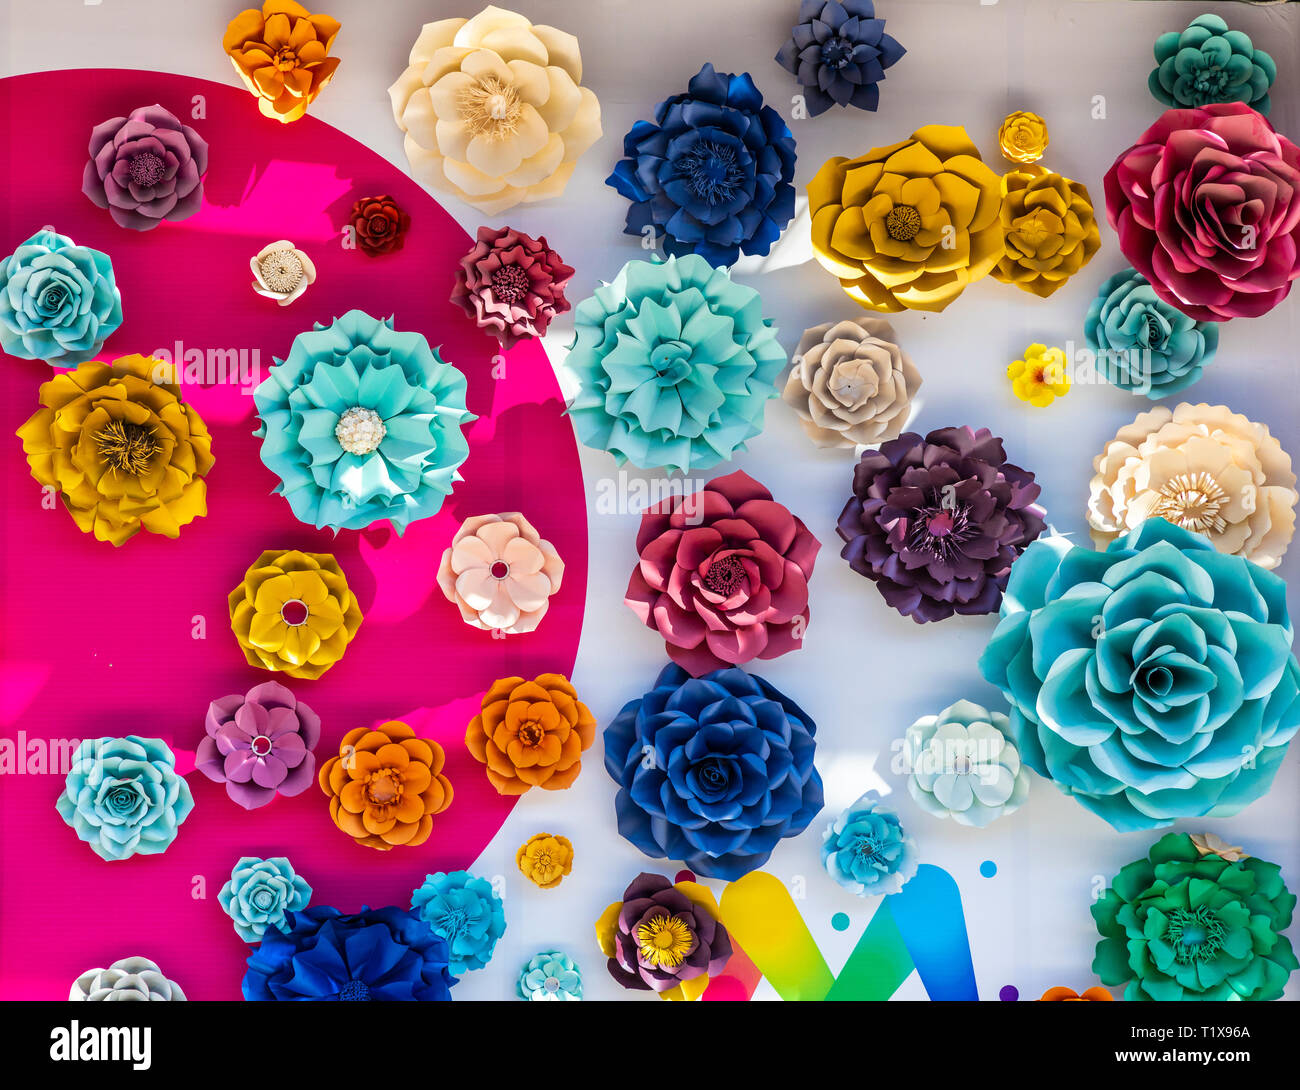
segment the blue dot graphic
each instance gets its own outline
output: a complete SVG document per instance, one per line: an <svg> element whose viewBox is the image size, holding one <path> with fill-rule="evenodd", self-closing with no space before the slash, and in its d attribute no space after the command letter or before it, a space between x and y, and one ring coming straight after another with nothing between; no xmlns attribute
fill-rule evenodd
<svg viewBox="0 0 1300 1090"><path fill-rule="evenodd" d="M998 870L996 863L990 860L986 860L980 864L979 870L981 875L986 878L990 878L996 875Z"/></svg>
<svg viewBox="0 0 1300 1090"><path fill-rule="evenodd" d="M835 914L832 918L831 923L833 928L837 931L843 931L847 930L850 924L850 917L846 914L841 912Z"/></svg>

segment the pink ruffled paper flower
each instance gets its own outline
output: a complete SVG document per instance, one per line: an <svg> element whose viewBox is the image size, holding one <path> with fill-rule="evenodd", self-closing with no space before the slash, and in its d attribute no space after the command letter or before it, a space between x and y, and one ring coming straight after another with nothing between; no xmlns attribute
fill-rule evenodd
<svg viewBox="0 0 1300 1090"><path fill-rule="evenodd" d="M1300 148L1278 133L1263 116L1240 102L1169 110L1117 159L1105 178L1107 214L1126 258L1149 282L1159 297L1200 322L1262 315L1283 301L1300 272Z"/></svg>
<svg viewBox="0 0 1300 1090"><path fill-rule="evenodd" d="M242 696L235 694L211 702L205 722L206 737L200 741L195 754L196 768L213 781L225 783L227 793L232 800L249 810L268 804L276 795L297 796L315 780L315 758L312 752L320 737L320 719L308 706L298 701L288 688L274 681L258 685Z"/></svg>
<svg viewBox="0 0 1300 1090"><path fill-rule="evenodd" d="M495 228L479 227L475 246L460 262L451 299L483 328L495 335L505 350L514 346L519 340L543 336L555 315L571 309L563 290L574 273L547 244L545 237L535 238L509 227Z"/></svg>
<svg viewBox="0 0 1300 1090"><path fill-rule="evenodd" d="M560 589L565 564L552 544L544 539L522 514L514 512L471 517L463 522L441 560L437 581L447 599L458 606L464 622L480 629L515 634L535 631L548 609L550 597Z"/></svg>
<svg viewBox="0 0 1300 1090"><path fill-rule="evenodd" d="M641 561L630 578L625 600L641 620L665 639L669 658L696 676L759 658L768 660L800 647L809 616L808 585L820 544L805 525L754 479L740 471L713 480L696 493L663 501L646 510L636 541Z"/></svg>

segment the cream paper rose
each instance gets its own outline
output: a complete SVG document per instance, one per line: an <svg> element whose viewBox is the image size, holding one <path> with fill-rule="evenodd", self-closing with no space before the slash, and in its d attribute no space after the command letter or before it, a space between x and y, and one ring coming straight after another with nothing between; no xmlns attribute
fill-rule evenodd
<svg viewBox="0 0 1300 1090"><path fill-rule="evenodd" d="M413 176L425 185L452 193L492 216L519 204L558 196L564 189L580 155L601 136L600 107L594 92L580 86L582 67L577 37L550 26L531 24L525 16L490 5L472 19L450 18L426 24L411 50L408 68L389 89L395 119L405 134L404 146Z"/></svg>
<svg viewBox="0 0 1300 1090"><path fill-rule="evenodd" d="M1278 565L1294 533L1296 504L1300 499L1290 457L1266 427L1219 405L1181 403L1174 410L1162 405L1142 414L1119 432L1095 460L1087 514L1094 544L1101 549L1148 517L1158 517L1207 536L1221 552L1239 555L1269 570Z"/></svg>

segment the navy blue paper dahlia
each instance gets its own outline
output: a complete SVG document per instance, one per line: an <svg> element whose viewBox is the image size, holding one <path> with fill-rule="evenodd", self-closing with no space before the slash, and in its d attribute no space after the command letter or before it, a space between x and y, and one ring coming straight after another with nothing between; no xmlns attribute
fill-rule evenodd
<svg viewBox="0 0 1300 1090"><path fill-rule="evenodd" d="M836 104L875 111L879 101L878 83L885 78L885 71L907 52L895 39L884 33L885 21L875 17L872 0L802 0L797 23L792 30L790 38L776 55L777 62L794 75L802 88L809 116L817 116Z"/></svg>
<svg viewBox="0 0 1300 1090"><path fill-rule="evenodd" d="M620 786L615 805L619 832L650 857L681 860L699 876L733 880L765 864L780 839L800 834L823 807L823 787L814 763L816 724L797 704L761 678L736 667L717 670L696 679L672 663L663 669L652 690L625 706L604 732L606 769Z"/></svg>
<svg viewBox="0 0 1300 1090"><path fill-rule="evenodd" d="M766 255L794 214L795 193L792 184L796 156L794 139L783 118L764 101L749 74L719 74L708 62L690 82L686 93L673 96L657 105L654 122L637 121L624 138L624 156L606 182L631 202L624 233L642 236L650 226L667 254L676 256L697 253L716 266L732 265L742 253Z"/></svg>

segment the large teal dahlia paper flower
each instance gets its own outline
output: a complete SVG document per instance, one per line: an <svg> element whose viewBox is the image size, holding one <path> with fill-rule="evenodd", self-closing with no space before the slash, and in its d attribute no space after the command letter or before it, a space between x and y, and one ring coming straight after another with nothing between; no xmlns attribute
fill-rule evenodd
<svg viewBox="0 0 1300 1090"><path fill-rule="evenodd" d="M1300 666L1291 652L1293 637L1283 580L1242 557L1219 553L1208 539L1159 519L1148 519L1099 553L1055 537L1034 542L1013 566L998 625L979 663L983 674L1011 703L1010 730L1023 761L1121 831L1155 828L1181 818L1230 816L1266 792L1300 723Z"/></svg>
<svg viewBox="0 0 1300 1090"><path fill-rule="evenodd" d="M693 254L660 262L633 261L575 309L576 336L566 364L581 386L569 408L578 436L588 446L609 451L620 464L628 461L644 469L704 470L726 461L762 430L765 402L776 395L775 381L787 362L771 321L762 317L762 302L756 290L733 282L725 269L712 267L703 257Z"/></svg>
<svg viewBox="0 0 1300 1090"><path fill-rule="evenodd" d="M261 423L254 435L262 438L261 461L282 479L275 492L285 495L297 519L320 528L361 529L387 519L400 535L410 523L436 514L460 477L458 470L470 453L462 428L477 418L466 407L467 379L458 369L443 360L420 333L395 331L392 318L381 320L356 309L296 337L286 359L278 360L253 395Z"/></svg>
<svg viewBox="0 0 1300 1090"><path fill-rule="evenodd" d="M1169 833L1152 847L1147 857L1125 865L1090 909L1101 935L1092 968L1105 985L1125 985L1126 1000L1273 1000L1281 997L1290 973L1299 967L1289 939L1282 933L1291 923L1296 900L1282 880L1279 866L1215 844L1211 838Z"/></svg>
<svg viewBox="0 0 1300 1090"><path fill-rule="evenodd" d="M1231 28L1219 15L1205 14L1193 20L1185 30L1162 33L1155 42L1154 53L1157 66L1149 75L1149 89L1155 98L1167 107L1198 107L1214 103L1243 102L1266 116L1270 109L1269 89L1276 78L1276 65L1269 54L1255 46L1249 36Z"/></svg>
<svg viewBox="0 0 1300 1090"><path fill-rule="evenodd" d="M461 870L427 875L424 883L413 892L411 910L449 945L450 972L456 975L472 970L484 968L492 958L496 945L506 928L503 902L488 879Z"/></svg>

